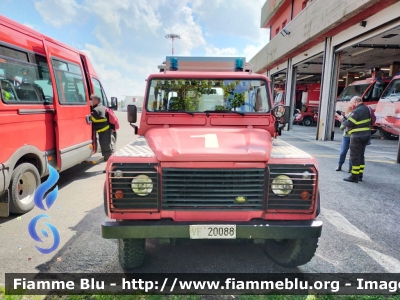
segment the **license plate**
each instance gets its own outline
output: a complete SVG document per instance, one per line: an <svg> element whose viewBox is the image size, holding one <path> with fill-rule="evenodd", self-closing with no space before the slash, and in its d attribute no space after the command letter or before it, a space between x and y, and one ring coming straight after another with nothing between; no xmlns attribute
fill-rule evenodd
<svg viewBox="0 0 400 300"><path fill-rule="evenodd" d="M236 225L190 225L190 238L193 239L236 239Z"/></svg>

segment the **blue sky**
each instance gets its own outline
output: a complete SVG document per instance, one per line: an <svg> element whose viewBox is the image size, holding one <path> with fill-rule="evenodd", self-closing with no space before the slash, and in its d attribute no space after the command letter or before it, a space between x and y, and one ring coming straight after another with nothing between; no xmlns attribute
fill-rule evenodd
<svg viewBox="0 0 400 300"><path fill-rule="evenodd" d="M115 96L122 99L126 96L143 96L145 88L145 80L149 74L158 72L157 66L171 54L171 40L164 38L167 33L179 34L181 38L174 41L174 55L181 56L245 56L249 61L269 40L269 30L260 28L261 9L266 0L0 0L0 14L33 28L55 39L84 51L88 54L101 80L108 97Z"/></svg>

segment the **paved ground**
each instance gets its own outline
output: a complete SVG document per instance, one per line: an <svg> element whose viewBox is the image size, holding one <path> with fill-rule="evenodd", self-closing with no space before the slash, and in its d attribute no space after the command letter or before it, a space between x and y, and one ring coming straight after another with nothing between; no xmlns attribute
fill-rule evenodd
<svg viewBox="0 0 400 300"><path fill-rule="evenodd" d="M400 243L398 225L400 218L399 202L400 188L399 182L400 164L395 163L398 142L374 139L367 149L367 157L365 182L357 184L345 182L341 179L349 174L342 172L335 172L340 146L340 131L336 136L336 141L319 142L315 140L315 127L307 127L295 125L293 131L285 132L281 138L310 153L318 159L320 170L320 183L322 210L320 218L324 223L322 235L316 255L310 263L290 271L297 272L400 272ZM88 165L82 164L61 173L59 183L59 195L54 205L48 213L51 218L49 222L57 227L61 236L61 244L57 251L47 255L39 253L35 248L36 243L30 238L27 228L29 221L41 212L35 209L19 218L13 217L0 219L0 284L4 282L4 273L9 272L121 272L117 259L116 240L102 240L100 233L100 223L105 219L102 194L105 177L103 173L104 165ZM136 272L283 272L288 271L278 266L265 255L261 246L252 244L233 244L225 243L201 244L191 242L176 246L162 245L151 239L147 244L147 252L146 265ZM118 112L121 122L121 128L116 148L122 147L134 138L133 130L126 122L126 113Z"/></svg>

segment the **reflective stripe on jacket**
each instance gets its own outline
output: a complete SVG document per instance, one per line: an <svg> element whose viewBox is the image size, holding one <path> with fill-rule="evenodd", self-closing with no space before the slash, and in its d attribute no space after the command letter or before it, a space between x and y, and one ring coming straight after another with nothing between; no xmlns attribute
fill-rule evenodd
<svg viewBox="0 0 400 300"><path fill-rule="evenodd" d="M107 117L107 113L106 109L103 105L99 104L93 108L91 118L93 123L93 127L94 131L99 132L97 133L103 132L109 129L110 128L110 124Z"/></svg>
<svg viewBox="0 0 400 300"><path fill-rule="evenodd" d="M362 104L358 105L353 111L351 116L344 122L344 124L349 130L348 129L348 134L350 134L358 132L370 131L371 122L371 118L369 109L366 105Z"/></svg>

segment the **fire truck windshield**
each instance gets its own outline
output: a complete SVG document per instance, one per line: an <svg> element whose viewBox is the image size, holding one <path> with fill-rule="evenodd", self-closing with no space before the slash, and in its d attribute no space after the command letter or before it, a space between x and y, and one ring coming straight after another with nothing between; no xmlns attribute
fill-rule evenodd
<svg viewBox="0 0 400 300"><path fill-rule="evenodd" d="M381 97L380 101L400 101L400 78L392 81L391 82L385 90Z"/></svg>
<svg viewBox="0 0 400 300"><path fill-rule="evenodd" d="M152 79L148 90L146 107L148 112L169 112L176 111L198 113L206 113L214 111L228 111L248 113L265 113L270 111L271 105L269 94L266 88L267 82L259 80L229 79L217 79L213 80L209 79Z"/></svg>
<svg viewBox="0 0 400 300"><path fill-rule="evenodd" d="M337 101L350 101L352 97L357 96L362 96L367 88L371 85L369 84L362 84L360 85L354 85L346 87L342 92L338 98Z"/></svg>

